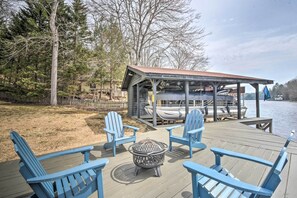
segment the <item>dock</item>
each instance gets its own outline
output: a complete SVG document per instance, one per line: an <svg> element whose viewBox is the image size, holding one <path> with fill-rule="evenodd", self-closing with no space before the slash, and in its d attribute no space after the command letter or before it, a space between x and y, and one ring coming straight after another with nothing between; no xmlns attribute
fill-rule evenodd
<svg viewBox="0 0 297 198"><path fill-rule="evenodd" d="M278 154L286 139L253 127L242 124L240 120L232 120L205 124L205 130L202 136L202 140L208 147L204 150L200 150L194 149L193 157L191 160L188 154L188 147L173 143L173 152L167 151L164 163L161 167L162 177L155 177L153 169L142 170L136 177L134 173L134 165L131 153L128 152L129 143L117 149L117 153L116 157L112 157L112 150L103 150L103 142L94 145L94 149L91 153L91 159L108 158L109 162L103 170L104 194L106 198L113 197L142 198L162 197L166 198L171 197L192 197L191 180L191 176L182 165L183 161L190 160L208 167L214 164L214 156L209 149L212 147L217 147L231 150L263 158L270 161L274 161ZM0 163L0 197L27 197L33 192L18 171L18 160ZM222 157L222 165L228 169L235 176L241 180L259 186L269 169L262 165L238 159ZM281 174L283 179L272 197L279 198L283 197L290 198L294 198L297 194L296 182L297 178L297 143L292 141L288 147L288 162ZM46 170L50 173L60 170L66 169L80 164L83 160L83 156L79 154L71 155L48 160L44 164ZM137 135L137 141L148 138L160 141L168 144L169 140L169 136L164 126L159 127L155 130ZM174 134L182 134L182 129L174 131ZM91 197L97 197L95 192Z"/></svg>
<svg viewBox="0 0 297 198"><path fill-rule="evenodd" d="M240 123L248 125L256 125L256 128L260 129L264 131L267 129L268 129L271 134L272 132L272 118L264 118L258 117L260 118L255 117L257 118L247 118L240 121Z"/></svg>

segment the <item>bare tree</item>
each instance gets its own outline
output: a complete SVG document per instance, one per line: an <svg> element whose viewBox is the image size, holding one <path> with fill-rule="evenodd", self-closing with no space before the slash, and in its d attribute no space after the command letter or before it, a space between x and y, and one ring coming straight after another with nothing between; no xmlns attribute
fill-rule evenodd
<svg viewBox="0 0 297 198"><path fill-rule="evenodd" d="M198 56L207 62L207 60L204 56L203 51L199 50L204 47L201 42L204 32L195 24L199 18L189 6L190 2L189 0L113 0L92 0L92 4L93 12L108 18L112 17L116 20L123 36L124 45L129 55L130 61L131 64L142 65L161 65L175 62L176 65L180 62L172 60L173 56L171 50L176 47L183 46L183 48L195 48L195 55L185 56L188 60ZM197 58L195 65L194 63L196 69L199 62Z"/></svg>
<svg viewBox="0 0 297 198"><path fill-rule="evenodd" d="M57 105L57 76L58 60L59 40L58 29L56 25L56 18L59 2L58 0L54 0L51 7L50 22L50 27L52 35L52 59L51 78L51 105Z"/></svg>

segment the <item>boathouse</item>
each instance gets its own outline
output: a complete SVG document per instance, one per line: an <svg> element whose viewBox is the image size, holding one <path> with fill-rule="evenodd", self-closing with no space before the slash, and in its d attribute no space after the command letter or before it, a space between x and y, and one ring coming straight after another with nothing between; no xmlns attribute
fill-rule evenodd
<svg viewBox="0 0 297 198"><path fill-rule="evenodd" d="M230 85L235 85L237 92L237 101L241 101L241 97L240 90L241 84L249 84L255 89L256 101L256 117L260 117L259 96L259 84L273 84L273 80L264 79L245 76L222 73L199 71L185 70L165 68L134 66L127 66L124 78L122 84L122 90L128 92L128 116L136 116L139 118L147 113L144 110L144 105L148 103L148 95L149 91L152 91L153 121L153 126L157 126L157 116L156 112L157 102L157 92L162 90L179 91L183 91L184 93L185 108L186 116L189 111L189 93L194 90L199 89L201 90L212 89L213 109L213 120L218 121L217 110L217 92L224 87ZM241 120L241 103L237 102L237 118ZM167 97L171 97L168 94Z"/></svg>

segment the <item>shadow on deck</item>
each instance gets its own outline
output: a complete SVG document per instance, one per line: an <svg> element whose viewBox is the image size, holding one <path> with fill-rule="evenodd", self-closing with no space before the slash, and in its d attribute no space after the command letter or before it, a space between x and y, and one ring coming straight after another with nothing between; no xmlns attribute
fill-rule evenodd
<svg viewBox="0 0 297 198"><path fill-rule="evenodd" d="M190 175L182 165L185 160L189 160L199 163L206 166L211 166L214 162L214 155L208 150L212 147L218 147L257 156L273 162L285 141L285 139L239 123L238 121L225 121L227 122L210 123L206 123L202 139L207 146L206 150L194 150L193 158L189 159L188 148L177 144L173 144L173 152L166 152L164 164L161 168L162 173L162 177L155 177L153 169L142 170L136 177L134 173L134 166L132 156L127 150L130 144L118 147L116 157L112 157L112 151L105 151L102 143L94 145L94 149L91 153L91 159L103 158L109 158L109 163L103 170L104 193L106 197L192 197L191 182ZM27 197L33 192L18 172L18 160L0 163L0 197ZM244 181L259 185L267 172L266 167L246 161L224 157L221 163L227 168L237 177ZM289 162L282 173L282 181L274 194L274 197L296 197L297 191L294 183L297 178L297 142L292 142L289 146ZM75 166L79 164L83 161L83 157L77 154L47 160L44 164L45 168L49 173ZM156 130L137 135L137 141L142 139L149 138L164 142L168 144L168 133L163 127ZM181 134L181 130L173 132ZM97 196L94 193L92 197Z"/></svg>

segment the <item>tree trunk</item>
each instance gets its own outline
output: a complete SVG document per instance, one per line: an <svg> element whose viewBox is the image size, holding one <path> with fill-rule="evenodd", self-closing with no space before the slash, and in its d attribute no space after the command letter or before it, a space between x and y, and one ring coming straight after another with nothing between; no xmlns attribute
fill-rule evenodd
<svg viewBox="0 0 297 198"><path fill-rule="evenodd" d="M113 99L112 96L112 90L113 76L113 68L114 67L110 66L110 98L108 99L112 100ZM111 64L112 66L112 63Z"/></svg>
<svg viewBox="0 0 297 198"><path fill-rule="evenodd" d="M112 96L112 91L113 93L112 86L112 77L110 80L110 98L108 99L112 100L113 99Z"/></svg>
<svg viewBox="0 0 297 198"><path fill-rule="evenodd" d="M59 40L58 29L56 25L56 18L57 10L59 2L58 0L54 0L52 5L52 9L50 17L50 27L52 35L52 59L51 78L51 101L50 101L53 106L57 105L57 74L58 60Z"/></svg>
<svg viewBox="0 0 297 198"><path fill-rule="evenodd" d="M99 99L100 101L102 96L103 84L101 80L101 82L101 86L100 91Z"/></svg>

